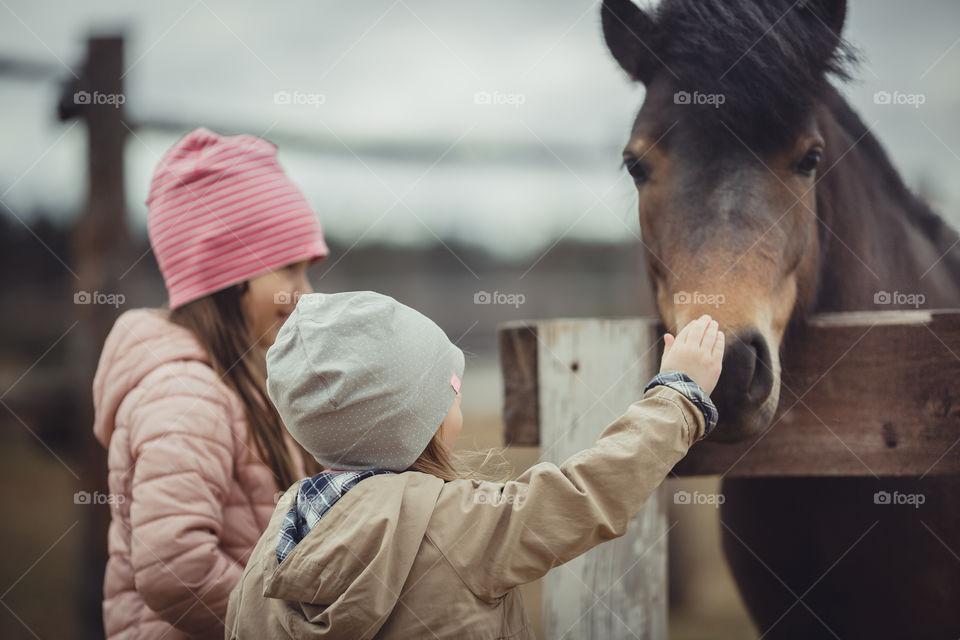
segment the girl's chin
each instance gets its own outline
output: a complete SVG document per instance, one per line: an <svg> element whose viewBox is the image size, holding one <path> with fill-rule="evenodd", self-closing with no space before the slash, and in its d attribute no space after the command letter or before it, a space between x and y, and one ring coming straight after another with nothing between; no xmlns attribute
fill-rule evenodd
<svg viewBox="0 0 960 640"><path fill-rule="evenodd" d="M259 340L259 345L265 349L273 345L276 339L282 324L279 319L264 333L263 333Z"/></svg>

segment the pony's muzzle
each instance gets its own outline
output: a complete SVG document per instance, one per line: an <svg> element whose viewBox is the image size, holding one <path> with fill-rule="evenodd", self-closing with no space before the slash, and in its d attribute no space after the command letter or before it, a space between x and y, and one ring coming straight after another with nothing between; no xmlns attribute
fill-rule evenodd
<svg viewBox="0 0 960 640"><path fill-rule="evenodd" d="M718 409L720 419L718 427L710 439L721 440L738 440L754 434L766 427L769 422L769 399L775 385L774 365L768 343L760 331L754 328L749 328L736 333L728 333L720 378L711 396Z"/></svg>

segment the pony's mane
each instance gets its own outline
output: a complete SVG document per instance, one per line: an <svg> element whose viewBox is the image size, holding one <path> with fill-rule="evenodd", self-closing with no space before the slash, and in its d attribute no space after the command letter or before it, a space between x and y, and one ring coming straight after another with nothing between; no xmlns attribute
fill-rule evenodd
<svg viewBox="0 0 960 640"><path fill-rule="evenodd" d="M859 116L839 93L831 87L831 94L825 101L834 119L852 140L858 140L856 148L870 158L875 175L871 176L872 180L889 188L917 227L929 238L940 252L946 254L944 259L952 266L956 273L960 274L960 253L956 250L958 236L957 231L953 229L903 182L902 177L889 158L883 147Z"/></svg>
<svg viewBox="0 0 960 640"><path fill-rule="evenodd" d="M658 35L656 54L675 78L678 90L723 95L723 102L719 107L694 105L696 119L720 133L728 133L718 118L750 147L759 150L769 150L790 141L813 105L829 87L828 74L846 80L849 76L848 67L857 58L848 44L828 26L829 20L811 2L787 0L664 0L654 11Z"/></svg>

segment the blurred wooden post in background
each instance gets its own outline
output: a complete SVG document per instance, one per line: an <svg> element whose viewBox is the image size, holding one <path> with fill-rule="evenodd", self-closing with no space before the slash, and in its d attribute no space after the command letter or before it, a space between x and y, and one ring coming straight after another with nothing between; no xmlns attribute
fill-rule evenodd
<svg viewBox="0 0 960 640"><path fill-rule="evenodd" d="M127 229L124 190L124 146L127 130L124 124L123 37L91 37L88 41L87 56L78 79L64 85L59 106L60 120L79 118L86 124L88 145L88 184L87 199L72 238L74 269L79 278L74 303L81 330L73 332L71 348L82 364L78 369L86 374L91 384L102 345L120 310L117 306L97 303L93 293L120 294L119 279L134 262L132 243ZM79 507L83 533L80 548L79 608L78 617L81 626L77 635L82 638L103 638L102 613L102 583L107 555L106 541L110 515L108 505L85 504ZM75 428L80 432L78 457L80 461L81 491L108 493L106 452L92 435L93 411L89 393L88 400L77 411Z"/></svg>
<svg viewBox="0 0 960 640"><path fill-rule="evenodd" d="M892 476L960 473L960 356L960 310L912 310L820 314L808 319L802 344L816 345L815 349L796 349L784 374L780 403L769 430L756 438L730 443L698 442L674 469L676 475L775 476ZM506 444L541 446L541 460L557 463L593 444L605 426L641 397L642 388L658 369L664 329L656 318L550 320L508 323L499 328L499 345L505 388L504 415ZM543 583L545 637L667 639L667 527L665 489L661 486L623 537L604 544L548 574Z"/></svg>

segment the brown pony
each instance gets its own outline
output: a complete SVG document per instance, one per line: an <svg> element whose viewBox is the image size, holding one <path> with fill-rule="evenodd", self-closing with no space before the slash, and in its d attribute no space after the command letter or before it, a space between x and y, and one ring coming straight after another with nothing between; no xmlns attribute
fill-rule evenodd
<svg viewBox="0 0 960 640"><path fill-rule="evenodd" d="M960 247L956 233L908 190L874 136L827 80L830 75L844 79L855 57L840 36L847 8L843 0L664 0L655 10L643 11L628 0L604 0L601 14L605 40L615 59L633 80L644 83L647 92L623 153L624 164L636 183L646 264L661 318L672 333L705 312L717 319L728 337L722 374L713 396L721 415L714 439L731 441L754 437L769 426L780 399L781 370L789 368L793 349L817 348L804 342L804 319L813 312L902 308L960 307ZM724 479L724 550L748 609L765 638L921 638L960 637L960 478L928 476L923 478L818 478ZM893 508L873 503L878 490L924 495L923 508ZM899 298L887 301L883 292L898 292Z"/></svg>

